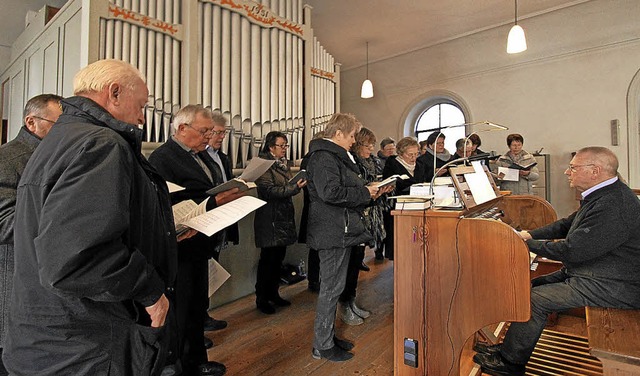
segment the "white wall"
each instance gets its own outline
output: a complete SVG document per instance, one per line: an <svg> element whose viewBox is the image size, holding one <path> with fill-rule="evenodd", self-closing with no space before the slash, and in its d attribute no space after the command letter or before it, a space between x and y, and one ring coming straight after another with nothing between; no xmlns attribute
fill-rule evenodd
<svg viewBox="0 0 640 376"><path fill-rule="evenodd" d="M369 65L369 75L373 82L376 96L369 100L359 99L359 89L364 76L363 69L342 71L342 110L353 113L375 132L379 139L388 135L399 137L410 134L404 123L407 114L414 104L435 91L451 91L461 98L471 111L471 121L489 120L509 127L510 131L482 133L483 149L505 152L507 133L522 133L525 139L525 149L531 151L544 147L544 152L551 154L551 175L552 203L560 215L568 215L577 205L563 173L569 161L571 152L588 145L609 146L620 158L622 175L628 177L627 128L627 92L631 81L640 68L640 0L596 0L522 21L530 49L518 55L508 55L505 51L508 27L497 28ZM620 119L620 146L611 146L609 124L612 119Z"/></svg>

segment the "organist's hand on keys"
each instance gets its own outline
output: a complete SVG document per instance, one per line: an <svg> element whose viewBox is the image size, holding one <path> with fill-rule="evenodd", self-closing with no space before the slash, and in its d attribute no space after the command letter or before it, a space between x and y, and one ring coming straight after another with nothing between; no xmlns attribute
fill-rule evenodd
<svg viewBox="0 0 640 376"><path fill-rule="evenodd" d="M521 238L526 241L527 240L532 239L532 237L529 233L528 231L519 231L518 233Z"/></svg>

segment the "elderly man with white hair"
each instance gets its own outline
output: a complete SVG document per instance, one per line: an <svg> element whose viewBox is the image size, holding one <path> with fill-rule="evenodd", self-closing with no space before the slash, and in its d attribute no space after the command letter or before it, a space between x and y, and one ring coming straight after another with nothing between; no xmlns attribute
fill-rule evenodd
<svg viewBox="0 0 640 376"><path fill-rule="evenodd" d="M165 322L170 307L169 298L173 292L176 270L176 235L166 183L141 154L142 131L137 126L144 123L143 110L147 101L148 90L141 75L133 66L118 60L102 60L89 65L78 72L74 80L74 96L61 101L63 113L31 157L19 183L15 222L15 273L8 330L3 359L11 375L152 375L161 372L168 349Z"/></svg>
<svg viewBox="0 0 640 376"><path fill-rule="evenodd" d="M570 216L538 229L530 231L523 231L519 234L526 241L530 251L544 257L562 262L564 267L557 272L536 278L532 281L531 300L531 317L529 321L512 323L507 332L503 343L491 346L476 346L475 362L481 365L482 372L491 375L524 375L526 365L545 326L548 314L577 307L592 306L632 309L640 307L640 208L640 202L630 189L617 178L618 161L614 153L607 148L594 146L581 149L576 153L565 172L571 187L581 193L581 204L579 209Z"/></svg>
<svg viewBox="0 0 640 376"><path fill-rule="evenodd" d="M187 105L175 114L172 125L174 134L151 154L149 161L165 179L187 188L171 194L172 204L191 199L199 204L208 198L207 211L244 195L237 188L219 193L210 199L206 191L223 182L220 170L205 150L213 134L214 124L212 111L199 105ZM225 365L208 360L203 338L204 317L203 313L208 304L208 259L215 256L224 240L224 230L210 237L200 233L180 243L178 254L177 299L177 317L180 339L179 357L184 375L223 375L226 371Z"/></svg>

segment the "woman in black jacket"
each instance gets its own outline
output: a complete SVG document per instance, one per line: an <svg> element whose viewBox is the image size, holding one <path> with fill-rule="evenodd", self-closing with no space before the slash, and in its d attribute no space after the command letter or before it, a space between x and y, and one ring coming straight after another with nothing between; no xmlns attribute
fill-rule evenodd
<svg viewBox="0 0 640 376"><path fill-rule="evenodd" d="M378 188L367 185L363 179L353 157L348 151L355 141L354 136L360 125L353 115L337 113L333 115L326 126L324 139L312 140L309 145L310 153L307 171L309 182L310 207L308 220L307 243L311 248L318 250L320 261L320 275L321 281L314 325L314 339L312 356L317 359L323 358L333 361L344 361L350 359L353 355L349 350L353 347L353 343L335 338L335 322L338 299L344 288L351 247L371 241L372 237L365 227L363 219L363 209L377 196Z"/></svg>
<svg viewBox="0 0 640 376"><path fill-rule="evenodd" d="M416 163L416 159L419 155L419 143L412 137L406 137L397 142L397 156L389 157L383 171L383 179L395 175L407 175L410 179L397 179L395 189L394 195L408 195L411 185L418 182L415 177L417 167ZM388 210L384 212L384 226L386 233L385 242L385 256L390 260L394 260L394 232L393 217Z"/></svg>
<svg viewBox="0 0 640 376"><path fill-rule="evenodd" d="M271 302L278 306L288 306L292 303L280 297L278 291L279 285L281 264L285 256L286 246L295 243L297 239L293 201L292 197L300 192L301 188L306 184L306 180L301 180L296 183L290 183L291 174L286 162L286 152L288 147L286 135L280 132L272 131L266 135L264 145L260 154L261 158L275 160L273 164L256 182L259 197L268 203L257 210L254 218L255 241L256 247L262 248L257 270L256 291L256 307L265 314L275 314L275 308L269 303Z"/></svg>
<svg viewBox="0 0 640 376"><path fill-rule="evenodd" d="M345 287L339 299L338 315L347 325L360 325L370 316L370 312L359 307L355 302L359 275L359 271L363 270L365 251L366 246L380 248L386 235L383 226L383 206L386 202L386 197L380 197L376 200L372 200L364 210L364 223L367 230L372 236L372 240L367 243L358 244L352 247L347 273ZM352 154L360 171L362 179L368 183L372 183L379 179L382 169L372 155L376 141L374 133L370 130L363 127L355 136L355 143L351 149ZM393 186L387 186L379 190L378 194L382 195L392 190Z"/></svg>
<svg viewBox="0 0 640 376"><path fill-rule="evenodd" d="M434 171L436 171L441 167L452 159L452 157L448 150L445 149L445 134L438 132L433 132L427 139L427 148L425 154L419 157L416 161L415 178L418 183L427 182L425 183L430 183L434 175ZM439 172L438 176L448 176L448 169L444 169Z"/></svg>

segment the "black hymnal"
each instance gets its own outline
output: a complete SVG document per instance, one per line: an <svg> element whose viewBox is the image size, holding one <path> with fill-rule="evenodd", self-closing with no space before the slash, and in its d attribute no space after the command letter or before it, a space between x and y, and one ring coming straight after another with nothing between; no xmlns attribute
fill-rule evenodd
<svg viewBox="0 0 640 376"><path fill-rule="evenodd" d="M533 163L526 166L523 166L516 163L512 163L508 168L520 170L529 170L538 164L536 163L538 162L533 162Z"/></svg>
<svg viewBox="0 0 640 376"><path fill-rule="evenodd" d="M297 184L298 181L307 179L307 174L306 170L302 169L301 170L290 179L289 178L289 183Z"/></svg>

